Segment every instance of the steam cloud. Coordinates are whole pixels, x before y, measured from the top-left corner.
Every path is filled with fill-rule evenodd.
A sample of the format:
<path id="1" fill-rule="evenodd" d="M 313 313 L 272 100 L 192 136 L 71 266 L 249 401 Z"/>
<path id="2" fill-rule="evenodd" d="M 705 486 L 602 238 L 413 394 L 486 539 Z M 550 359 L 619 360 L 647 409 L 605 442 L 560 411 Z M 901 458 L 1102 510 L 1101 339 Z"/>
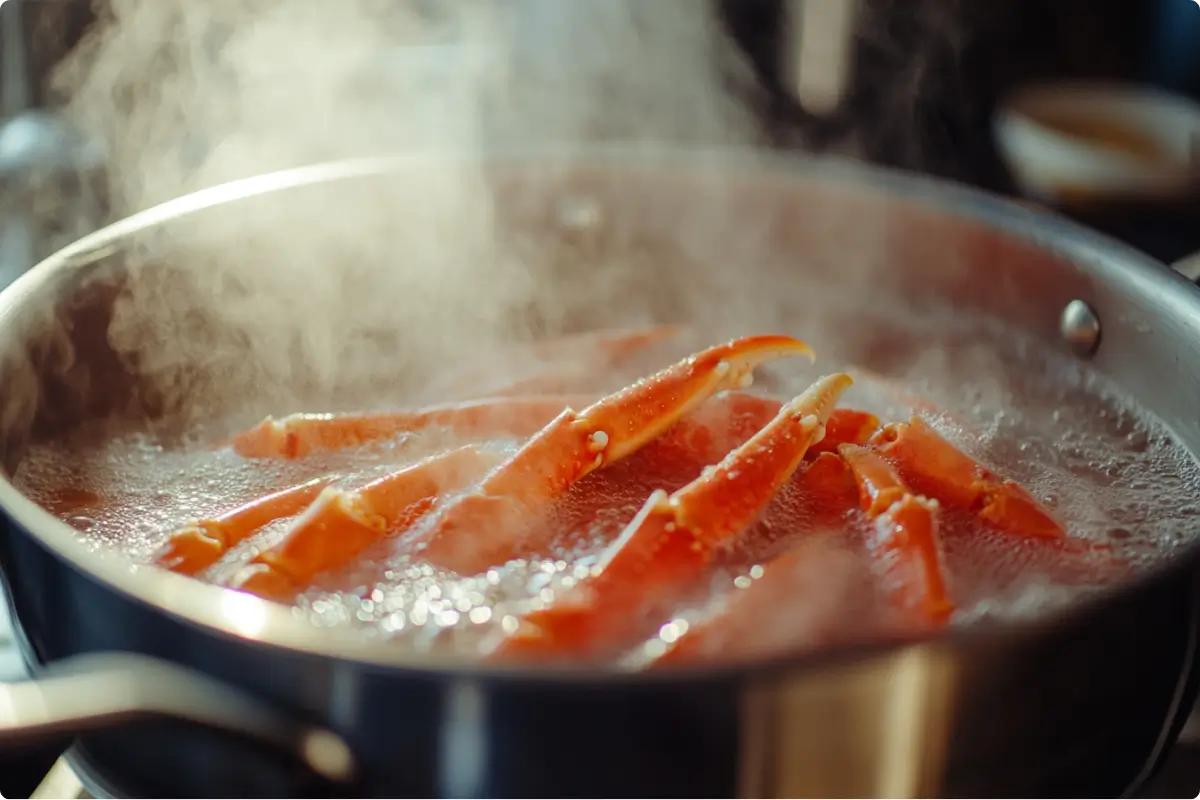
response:
<path id="1" fill-rule="evenodd" d="M 92 33 L 60 67 L 53 82 L 71 115 L 106 141 L 111 156 L 109 182 L 117 216 L 205 187 L 282 168 L 351 157 L 424 151 L 478 152 L 493 148 L 583 144 L 599 141 L 738 145 L 756 141 L 759 132 L 728 87 L 747 78 L 707 4 L 686 0 L 611 0 L 583 3 L 536 0 L 435 2 L 364 0 L 108 0 Z M 335 190 L 294 194 L 286 202 L 251 202 L 172 226 L 167 241 L 141 247 L 110 335 L 113 344 L 182 398 L 218 383 L 229 393 L 269 385 L 344 386 L 388 368 L 410 372 L 528 332 L 528 309 L 553 307 L 546 256 L 506 241 L 497 218 L 506 204 L 480 169 L 430 170 Z M 208 366 L 203 377 L 177 368 L 184 364 Z"/>

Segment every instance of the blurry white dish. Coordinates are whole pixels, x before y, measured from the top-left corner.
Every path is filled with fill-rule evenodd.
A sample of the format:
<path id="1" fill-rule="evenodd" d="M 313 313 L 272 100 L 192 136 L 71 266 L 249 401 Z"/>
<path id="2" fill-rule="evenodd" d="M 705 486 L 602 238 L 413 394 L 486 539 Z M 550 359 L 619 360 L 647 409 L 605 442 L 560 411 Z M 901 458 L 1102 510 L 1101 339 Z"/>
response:
<path id="1" fill-rule="evenodd" d="M 1054 82 L 1021 87 L 1002 101 L 993 120 L 993 134 L 999 151 L 1023 194 L 1033 199 L 1057 204 L 1089 199 L 1147 197 L 1161 198 L 1188 193 L 1197 184 L 1197 148 L 1200 144 L 1200 105 L 1186 98 L 1154 88 L 1129 84 L 1080 83 Z"/>

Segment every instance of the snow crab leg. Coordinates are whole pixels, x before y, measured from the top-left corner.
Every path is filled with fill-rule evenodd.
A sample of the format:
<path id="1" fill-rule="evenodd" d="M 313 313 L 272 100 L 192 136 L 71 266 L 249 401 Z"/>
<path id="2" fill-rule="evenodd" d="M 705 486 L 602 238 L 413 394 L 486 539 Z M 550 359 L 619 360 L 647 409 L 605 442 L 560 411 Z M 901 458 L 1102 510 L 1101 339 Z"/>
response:
<path id="1" fill-rule="evenodd" d="M 500 658 L 538 654 L 575 654 L 584 649 L 611 645 L 634 633 L 643 620 L 637 612 L 650 598 L 665 599 L 686 588 L 704 574 L 719 549 L 754 521 L 796 471 L 811 445 L 823 438 L 825 425 L 839 396 L 853 383 L 850 377 L 841 373 L 819 379 L 808 391 L 783 406 L 772 421 L 699 478 L 670 495 L 661 490 L 653 493 L 622 533 L 602 554 L 596 567 L 569 594 L 550 607 L 527 615 L 516 633 L 501 642 L 494 654 Z"/>
<path id="2" fill-rule="evenodd" d="M 906 481 L 928 497 L 944 504 L 973 514 L 999 530 L 1026 537 L 1063 538 L 1067 533 L 1050 512 L 1016 482 L 1002 479 L 952 445 L 921 417 L 914 416 L 907 422 L 891 423 L 881 427 L 879 419 L 871 413 L 839 407 L 833 411 L 826 425 L 826 437 L 809 449 L 808 459 L 838 452 L 843 444 L 867 446 L 887 457 Z M 730 393 L 709 405 L 739 427 L 764 424 L 780 408 L 777 401 L 742 393 Z M 679 425 L 673 436 L 695 435 L 694 426 Z M 831 476 L 837 469 L 830 461 L 821 468 Z"/>
<path id="3" fill-rule="evenodd" d="M 279 419 L 269 417 L 254 427 L 235 435 L 229 442 L 236 453 L 246 458 L 299 459 L 317 450 L 340 450 L 434 427 L 444 427 L 463 437 L 506 435 L 525 437 L 533 434 L 573 403 L 589 402 L 592 397 L 584 395 L 562 396 L 504 397 L 427 407 L 415 410 L 359 414 L 295 414 Z"/>
<path id="4" fill-rule="evenodd" d="M 843 443 L 838 452 L 856 478 L 859 487 L 862 509 L 876 529 L 867 538 L 867 545 L 893 585 L 889 588 L 900 604 L 925 616 L 931 623 L 944 624 L 954 607 L 949 599 L 937 532 L 937 503 L 912 493 L 884 458 L 869 449 Z"/>
<path id="5" fill-rule="evenodd" d="M 461 436 L 500 435 L 529 436 L 548 423 L 556 414 L 572 404 L 588 404 L 594 396 L 578 395 L 579 380 L 558 374 L 541 374 L 489 391 L 474 401 L 434 406 L 410 412 L 403 411 L 366 414 L 295 414 L 279 419 L 270 416 L 252 428 L 234 435 L 229 443 L 238 454 L 248 458 L 299 459 L 313 451 L 343 449 L 434 426 L 445 426 Z M 659 325 L 631 331 L 603 331 L 577 335 L 529 346 L 518 359 L 532 363 L 554 364 L 570 357 L 586 364 L 577 370 L 583 377 L 601 371 L 659 342 L 679 335 L 685 329 L 678 325 Z M 477 369 L 455 380 L 468 391 L 481 379 Z M 575 393 L 559 406 L 549 396 Z M 456 393 L 450 390 L 442 392 L 443 396 Z"/>
<path id="6" fill-rule="evenodd" d="M 907 422 L 890 423 L 881 427 L 879 419 L 870 413 L 840 407 L 834 411 L 827 424 L 825 438 L 810 449 L 809 458 L 839 451 L 843 444 L 865 445 L 887 457 L 903 479 L 926 496 L 947 506 L 971 513 L 999 530 L 1020 536 L 1043 538 L 1065 538 L 1067 533 L 1052 514 L 1016 482 L 1002 479 L 951 444 L 921 417 L 914 416 Z M 750 395 L 730 393 L 726 402 L 730 418 L 742 415 L 765 420 L 778 405 L 775 401 Z"/>
<path id="7" fill-rule="evenodd" d="M 501 460 L 500 454 L 467 446 L 428 459 L 377 479 L 355 490 L 327 487 L 289 528 L 282 541 L 257 556 L 229 584 L 235 588 L 269 599 L 278 600 L 293 596 L 310 584 L 318 574 L 347 566 L 367 548 L 380 541 L 392 530 L 404 530 L 430 511 L 445 492 L 461 489 L 481 477 Z"/>
<path id="8" fill-rule="evenodd" d="M 516 454 L 489 474 L 476 489 L 443 506 L 423 540 L 422 556 L 434 565 L 463 574 L 476 574 L 511 559 L 538 542 L 540 527 L 532 523 L 546 503 L 595 470 L 630 455 L 649 443 L 710 397 L 722 391 L 747 386 L 751 382 L 753 369 L 771 360 L 801 355 L 813 358 L 813 351 L 804 343 L 786 336 L 758 336 L 735 340 L 697 353 L 599 401 L 578 413 L 568 408 L 530 439 Z"/>
<path id="9" fill-rule="evenodd" d="M 212 566 L 231 548 L 248 538 L 273 520 L 299 513 L 329 484 L 329 478 L 318 478 L 256 499 L 212 519 L 199 521 L 185 526 L 174 532 L 155 556 L 154 564 L 185 575 L 195 575 Z"/>
<path id="10" fill-rule="evenodd" d="M 936 499 L 947 506 L 972 513 L 1001 531 L 1026 537 L 1061 538 L 1067 536 L 1063 526 L 1035 499 L 1014 481 L 1001 479 L 952 445 L 920 417 L 913 416 L 909 421 L 888 424 L 871 437 L 872 446 L 894 463 L 903 478 L 916 490 Z"/>
<path id="11" fill-rule="evenodd" d="M 662 626 L 645 654 L 658 669 L 707 658 L 735 655 L 740 659 L 760 659 L 801 646 L 825 643 L 843 636 L 847 609 L 863 604 L 863 586 L 870 583 L 864 565 L 851 551 L 835 548 L 822 540 L 809 539 L 750 572 L 751 585 L 735 590 L 725 606 L 712 615 L 694 621 L 674 620 Z M 789 606 L 788 613 L 778 613 L 783 606 Z M 877 627 L 885 628 L 882 619 Z"/>
<path id="12" fill-rule="evenodd" d="M 217 517 L 192 523 L 175 531 L 155 556 L 156 565 L 182 574 L 195 575 L 216 563 L 232 548 L 274 521 L 306 512 L 290 529 L 286 539 L 275 547 L 289 559 L 292 552 L 319 550 L 322 555 L 312 556 L 311 574 L 341 566 L 367 545 L 357 546 L 352 540 L 360 521 L 372 530 L 402 524 L 410 507 L 422 499 L 431 502 L 443 491 L 453 491 L 482 476 L 500 461 L 500 454 L 469 446 L 444 453 L 384 476 L 354 491 L 331 487 L 332 478 L 322 477 L 260 497 Z M 353 519 L 339 527 L 343 515 Z"/>

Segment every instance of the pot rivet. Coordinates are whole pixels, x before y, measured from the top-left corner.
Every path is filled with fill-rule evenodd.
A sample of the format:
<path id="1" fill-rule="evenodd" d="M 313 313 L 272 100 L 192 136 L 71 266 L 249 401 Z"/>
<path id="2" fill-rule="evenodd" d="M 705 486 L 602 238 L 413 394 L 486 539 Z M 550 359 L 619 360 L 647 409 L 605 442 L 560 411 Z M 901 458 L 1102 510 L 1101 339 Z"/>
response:
<path id="1" fill-rule="evenodd" d="M 1084 301 L 1076 299 L 1071 301 L 1065 306 L 1060 319 L 1060 333 L 1076 355 L 1083 357 L 1091 356 L 1099 346 L 1101 335 L 1101 326 L 1099 318 L 1093 309 Z"/>

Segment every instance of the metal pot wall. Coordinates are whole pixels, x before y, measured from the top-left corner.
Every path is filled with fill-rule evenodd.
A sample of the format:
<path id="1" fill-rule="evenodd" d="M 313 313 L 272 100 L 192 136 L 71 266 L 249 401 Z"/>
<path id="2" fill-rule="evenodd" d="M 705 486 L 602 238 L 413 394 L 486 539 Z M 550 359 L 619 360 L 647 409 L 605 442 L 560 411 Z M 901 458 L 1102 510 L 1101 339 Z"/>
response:
<path id="1" fill-rule="evenodd" d="M 24 498 L 7 480 L 0 482 L 0 563 L 27 657 L 42 669 L 34 682 L 2 689 L 0 740 L 74 734 L 73 762 L 99 785 L 129 796 L 281 796 L 316 792 L 362 796 L 934 796 L 1109 795 L 1131 789 L 1149 774 L 1192 704 L 1194 680 L 1199 548 L 1192 546 L 1137 580 L 1032 622 L 953 630 L 933 639 L 894 641 L 760 663 L 647 675 L 596 670 L 485 668 L 425 657 L 338 630 L 317 629 L 280 606 L 87 550 L 70 528 Z M 571 243 L 563 270 L 546 278 L 585 286 L 563 315 L 582 327 L 619 324 L 645 312 L 690 316 L 704 309 L 713 333 L 743 324 L 756 301 L 780 303 L 820 281 L 863 281 L 863 296 L 935 311 L 949 307 L 1006 320 L 1053 351 L 1069 352 L 1129 390 L 1194 452 L 1200 443 L 1193 401 L 1200 389 L 1200 293 L 1180 276 L 1128 249 L 1056 218 L 968 190 L 878 170 L 753 153 L 613 151 L 498 155 L 483 162 L 503 229 L 547 244 Z M 394 187 L 474 168 L 476 162 L 415 157 L 336 164 L 253 179 L 180 199 L 90 236 L 41 264 L 0 295 L 1 454 L 11 476 L 29 442 L 117 412 L 138 417 L 174 413 L 112 352 L 107 335 L 115 292 L 133 259 L 244 257 L 254 229 L 268 218 L 281 230 L 308 231 L 334 207 L 361 227 L 361 236 L 387 236 Z M 613 281 L 612 255 L 645 247 L 663 254 L 655 274 L 629 274 L 624 305 L 597 304 L 590 281 Z M 696 256 L 746 264 L 740 295 L 720 310 L 686 264 Z M 887 332 L 864 319 L 853 356 L 866 364 L 885 357 Z M 270 407 L 273 397 L 205 397 L 214 414 L 221 402 Z"/>

